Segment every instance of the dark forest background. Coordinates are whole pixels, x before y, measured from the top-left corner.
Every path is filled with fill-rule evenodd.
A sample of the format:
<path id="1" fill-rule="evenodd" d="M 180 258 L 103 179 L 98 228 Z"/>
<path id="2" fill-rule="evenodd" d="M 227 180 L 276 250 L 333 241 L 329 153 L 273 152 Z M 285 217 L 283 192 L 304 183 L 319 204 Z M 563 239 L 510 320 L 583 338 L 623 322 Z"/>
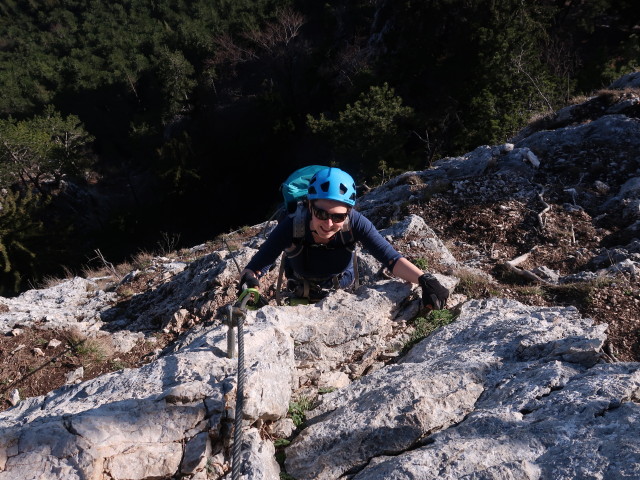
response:
<path id="1" fill-rule="evenodd" d="M 639 9 L 637 0 L 547 1 L 501 0 L 351 0 L 88 0 L 1 0 L 0 17 L 0 295 L 14 295 L 37 284 L 42 278 L 84 268 L 98 257 L 117 263 L 144 249 L 187 247 L 210 240 L 221 232 L 268 219 L 280 200 L 278 186 L 295 168 L 314 163 L 338 165 L 353 174 L 358 184 L 374 186 L 400 171 L 426 168 L 437 158 L 465 153 L 480 145 L 502 143 L 528 122 L 603 88 L 622 74 L 637 70 L 640 60 Z"/>

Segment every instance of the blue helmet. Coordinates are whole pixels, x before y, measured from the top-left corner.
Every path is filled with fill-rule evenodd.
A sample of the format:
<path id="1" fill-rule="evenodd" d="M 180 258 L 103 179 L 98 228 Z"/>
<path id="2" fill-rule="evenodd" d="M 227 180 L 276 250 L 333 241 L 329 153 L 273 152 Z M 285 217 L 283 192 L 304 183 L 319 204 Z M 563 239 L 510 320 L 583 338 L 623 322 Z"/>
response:
<path id="1" fill-rule="evenodd" d="M 353 179 L 349 174 L 338 168 L 331 167 L 316 172 L 312 178 L 309 185 L 307 198 L 310 200 L 323 199 L 333 200 L 347 204 L 349 206 L 354 206 L 356 199 L 356 192 L 355 183 Z"/>

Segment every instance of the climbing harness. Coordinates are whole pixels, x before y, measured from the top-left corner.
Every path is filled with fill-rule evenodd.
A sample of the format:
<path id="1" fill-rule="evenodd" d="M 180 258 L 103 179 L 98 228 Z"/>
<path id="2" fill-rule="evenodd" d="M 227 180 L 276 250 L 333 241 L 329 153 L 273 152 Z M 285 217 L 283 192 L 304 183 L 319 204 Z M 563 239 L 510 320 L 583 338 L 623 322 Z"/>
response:
<path id="1" fill-rule="evenodd" d="M 236 356 L 236 343 L 234 327 L 237 327 L 237 354 L 238 360 L 237 377 L 236 404 L 234 420 L 234 435 L 232 451 L 232 480 L 239 480 L 240 476 L 242 437 L 242 421 L 243 413 L 245 372 L 244 365 L 244 341 L 243 322 L 246 317 L 247 309 L 255 308 L 260 297 L 259 290 L 252 288 L 248 288 L 243 291 L 235 304 L 229 306 L 227 340 L 227 357 L 232 358 Z"/>
<path id="2" fill-rule="evenodd" d="M 294 246 L 281 254 L 280 265 L 276 284 L 275 297 L 277 305 L 282 306 L 285 302 L 282 292 L 287 289 L 290 285 L 284 285 L 285 269 L 285 258 L 290 257 L 299 256 L 304 248 L 310 248 L 304 241 L 307 228 L 307 204 L 299 201 L 294 211 L 288 215 L 293 219 L 293 229 L 292 242 Z M 353 253 L 352 263 L 354 275 L 354 281 L 352 285 L 353 290 L 357 289 L 360 285 L 357 246 L 349 219 L 344 223 L 339 233 L 342 243 L 347 249 Z M 290 305 L 294 305 L 291 300 L 295 297 L 295 304 L 304 304 L 313 303 L 324 297 L 328 291 L 319 297 L 310 300 L 310 286 L 313 290 L 313 280 L 310 285 L 307 280 L 298 279 L 303 291 L 299 291 L 291 295 L 283 295 L 289 297 L 286 303 Z M 339 288 L 336 284 L 334 288 Z"/>

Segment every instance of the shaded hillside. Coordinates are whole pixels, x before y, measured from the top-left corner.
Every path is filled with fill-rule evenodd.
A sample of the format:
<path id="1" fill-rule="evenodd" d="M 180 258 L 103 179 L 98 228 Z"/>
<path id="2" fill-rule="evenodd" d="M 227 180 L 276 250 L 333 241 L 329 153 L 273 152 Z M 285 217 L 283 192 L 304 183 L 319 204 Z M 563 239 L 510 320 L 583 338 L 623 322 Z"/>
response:
<path id="1" fill-rule="evenodd" d="M 101 251 L 111 262 L 119 262 L 141 249 L 154 249 L 166 234 L 184 248 L 229 229 L 256 223 L 269 215 L 278 197 L 276 183 L 302 164 L 335 162 L 371 185 L 410 169 L 423 169 L 442 156 L 464 153 L 480 144 L 498 144 L 519 130 L 532 115 L 557 109 L 575 95 L 592 92 L 635 67 L 638 47 L 636 4 L 632 0 L 588 2 L 454 1 L 416 2 L 327 0 L 193 1 L 160 0 L 153 2 L 114 0 L 108 3 L 86 2 L 5 3 L 0 8 L 0 137 L 11 131 L 2 121 L 32 121 L 45 111 L 75 118 L 93 140 L 82 160 L 92 160 L 92 170 L 66 168 L 48 189 L 58 197 L 48 210 L 27 215 L 36 232 L 25 233 L 13 219 L 6 219 L 7 229 L 28 252 L 10 247 L 11 273 L 0 277 L 6 296 L 29 288 L 48 274 L 58 275 L 66 268 L 77 271 Z M 17 176 L 6 167 L 16 150 L 9 150 L 0 142 L 1 188 L 25 189 L 25 178 L 38 169 L 37 164 Z M 52 159 L 36 150 L 39 166 L 46 166 Z M 26 128 L 30 132 L 46 137 L 48 129 Z M 234 208 L 214 208 L 231 202 Z"/>

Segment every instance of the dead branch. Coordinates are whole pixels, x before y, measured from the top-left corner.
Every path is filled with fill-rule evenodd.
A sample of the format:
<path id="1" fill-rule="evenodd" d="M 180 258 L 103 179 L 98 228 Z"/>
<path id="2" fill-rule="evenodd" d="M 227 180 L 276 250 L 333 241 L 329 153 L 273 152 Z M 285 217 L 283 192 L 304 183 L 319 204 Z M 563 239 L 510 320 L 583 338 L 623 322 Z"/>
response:
<path id="1" fill-rule="evenodd" d="M 525 75 L 529 80 L 536 90 L 544 102 L 547 106 L 549 111 L 554 111 L 553 107 L 550 101 L 541 88 L 539 83 L 537 79 L 532 76 L 524 67 L 525 63 L 524 56 L 524 48 L 521 48 L 520 54 L 513 58 L 513 63 L 519 72 Z"/>
<path id="2" fill-rule="evenodd" d="M 522 263 L 528 259 L 530 255 L 533 250 L 530 251 L 511 260 L 504 263 L 508 263 L 510 266 L 514 267 Z"/>
<path id="3" fill-rule="evenodd" d="M 105 268 L 107 268 L 116 278 L 121 279 L 121 277 L 118 273 L 115 267 L 112 263 L 107 261 L 100 250 L 95 248 L 94 252 L 96 253 L 96 257 L 95 257 L 89 260 L 100 260 Z"/>
<path id="4" fill-rule="evenodd" d="M 305 24 L 305 19 L 303 15 L 290 9 L 285 9 L 278 12 L 276 20 L 268 24 L 261 30 L 253 30 L 246 34 L 246 37 L 267 52 L 274 53 L 276 48 L 280 46 L 287 47 L 292 40 L 297 37 L 301 28 Z"/>
<path id="5" fill-rule="evenodd" d="M 544 206 L 543 210 L 541 211 L 537 214 L 538 222 L 542 230 L 543 228 L 544 230 L 544 221 L 542 217 L 542 216 L 551 209 L 550 205 L 546 203 L 543 197 L 544 189 L 543 190 L 543 191 L 538 194 L 538 197 Z"/>
<path id="6" fill-rule="evenodd" d="M 534 273 L 528 270 L 522 269 L 516 266 L 527 260 L 536 247 L 535 246 L 532 250 L 509 261 L 505 261 L 502 265 L 507 268 L 510 272 L 514 273 L 530 281 L 536 282 L 548 285 L 551 285 L 551 283 L 543 279 Z"/>

